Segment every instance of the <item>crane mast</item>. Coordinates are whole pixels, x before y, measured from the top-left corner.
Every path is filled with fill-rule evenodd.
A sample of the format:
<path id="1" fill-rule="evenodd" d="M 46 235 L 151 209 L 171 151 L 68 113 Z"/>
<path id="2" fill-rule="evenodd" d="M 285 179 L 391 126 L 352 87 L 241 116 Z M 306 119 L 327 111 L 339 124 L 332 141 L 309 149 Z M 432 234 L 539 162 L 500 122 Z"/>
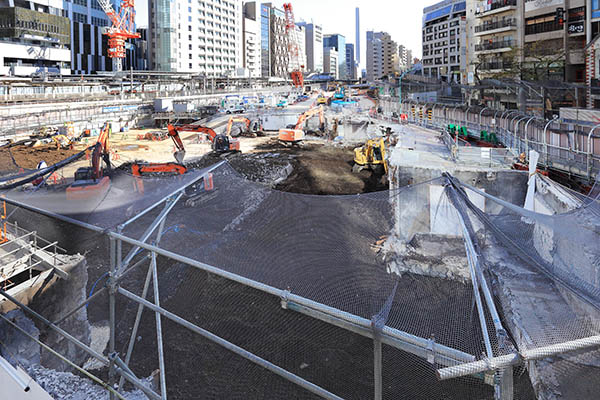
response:
<path id="1" fill-rule="evenodd" d="M 104 33 L 109 37 L 108 44 L 108 56 L 113 59 L 114 70 L 118 71 L 122 71 L 122 62 L 126 55 L 125 47 L 127 39 L 138 38 L 141 36 L 134 31 L 135 23 L 135 15 L 134 0 L 121 0 L 118 14 L 114 9 L 110 0 L 98 0 L 98 2 L 110 20 L 112 25 Z"/>
<path id="2" fill-rule="evenodd" d="M 288 67 L 291 79 L 295 87 L 299 88 L 303 88 L 303 77 L 302 70 L 304 66 L 300 64 L 299 47 L 293 9 L 291 3 L 285 3 L 283 5 L 286 21 L 286 32 L 288 39 L 289 62 Z"/>

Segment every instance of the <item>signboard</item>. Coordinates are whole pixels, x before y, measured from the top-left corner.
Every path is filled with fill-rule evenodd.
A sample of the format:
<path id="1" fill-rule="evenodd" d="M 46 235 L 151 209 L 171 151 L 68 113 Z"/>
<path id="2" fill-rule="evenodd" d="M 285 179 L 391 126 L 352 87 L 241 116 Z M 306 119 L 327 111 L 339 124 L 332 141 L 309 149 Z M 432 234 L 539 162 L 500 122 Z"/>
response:
<path id="1" fill-rule="evenodd" d="M 558 6 L 564 5 L 564 0 L 535 0 L 533 1 L 529 1 L 525 3 L 525 11 L 527 12 L 547 7 Z"/>
<path id="2" fill-rule="evenodd" d="M 584 21 L 576 21 L 578 22 L 570 23 L 568 26 L 568 33 L 571 34 L 581 34 L 585 32 L 585 26 Z"/>

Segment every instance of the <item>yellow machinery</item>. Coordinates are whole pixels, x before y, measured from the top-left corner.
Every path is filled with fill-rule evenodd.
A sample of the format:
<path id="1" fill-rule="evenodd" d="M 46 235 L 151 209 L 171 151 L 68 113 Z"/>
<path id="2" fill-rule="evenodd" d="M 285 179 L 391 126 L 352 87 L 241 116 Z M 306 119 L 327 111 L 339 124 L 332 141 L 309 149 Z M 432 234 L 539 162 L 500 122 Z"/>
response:
<path id="1" fill-rule="evenodd" d="M 279 140 L 283 142 L 289 142 L 293 143 L 298 142 L 304 139 L 304 135 L 303 124 L 309 119 L 314 116 L 318 114 L 319 116 L 319 130 L 324 133 L 326 129 L 326 126 L 323 108 L 322 106 L 312 108 L 299 116 L 298 120 L 295 126 L 293 125 L 285 129 L 279 129 Z"/>
<path id="2" fill-rule="evenodd" d="M 61 134 L 53 136 L 52 135 L 52 140 L 56 143 L 57 149 L 71 149 L 73 148 L 73 144 L 71 140 L 65 135 Z"/>
<path id="3" fill-rule="evenodd" d="M 377 139 L 370 139 L 361 147 L 354 148 L 354 159 L 353 172 L 359 172 L 364 169 L 369 169 L 378 174 L 387 174 L 388 168 L 386 157 L 386 151 L 384 138 Z"/>
<path id="4" fill-rule="evenodd" d="M 317 104 L 320 105 L 326 105 L 328 101 L 326 97 L 325 96 L 321 94 L 317 99 Z"/>

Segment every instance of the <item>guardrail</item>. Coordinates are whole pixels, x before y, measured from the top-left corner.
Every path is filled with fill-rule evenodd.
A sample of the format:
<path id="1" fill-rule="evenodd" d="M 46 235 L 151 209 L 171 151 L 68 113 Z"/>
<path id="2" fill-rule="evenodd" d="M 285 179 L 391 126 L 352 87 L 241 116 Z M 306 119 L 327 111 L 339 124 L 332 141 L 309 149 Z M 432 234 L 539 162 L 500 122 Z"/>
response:
<path id="1" fill-rule="evenodd" d="M 466 128 L 469 136 L 478 139 L 482 139 L 482 132 L 493 133 L 499 142 L 515 157 L 523 153 L 527 159 L 530 150 L 536 150 L 540 155 L 539 165 L 561 171 L 591 181 L 595 179 L 600 171 L 600 137 L 593 128 L 564 123 L 559 120 L 545 120 L 540 117 L 522 113 L 517 110 L 495 110 L 485 107 L 416 102 L 411 100 L 403 103 L 401 108 L 397 98 L 381 101 L 384 112 L 390 113 L 394 112 L 407 114 L 409 122 L 428 128 L 438 130 L 445 129 L 451 124 Z M 457 152 L 469 151 L 461 146 Z M 503 158 L 499 154 L 495 159 L 499 160 Z"/>

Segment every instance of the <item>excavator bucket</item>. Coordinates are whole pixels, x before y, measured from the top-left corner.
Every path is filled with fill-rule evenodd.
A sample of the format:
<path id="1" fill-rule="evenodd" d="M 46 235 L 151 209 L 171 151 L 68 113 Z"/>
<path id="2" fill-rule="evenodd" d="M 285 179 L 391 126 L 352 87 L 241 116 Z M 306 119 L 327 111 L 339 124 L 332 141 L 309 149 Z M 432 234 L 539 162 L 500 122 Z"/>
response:
<path id="1" fill-rule="evenodd" d="M 177 150 L 179 151 L 175 151 L 173 155 L 177 163 L 182 164 L 186 153 L 185 150 Z"/>

